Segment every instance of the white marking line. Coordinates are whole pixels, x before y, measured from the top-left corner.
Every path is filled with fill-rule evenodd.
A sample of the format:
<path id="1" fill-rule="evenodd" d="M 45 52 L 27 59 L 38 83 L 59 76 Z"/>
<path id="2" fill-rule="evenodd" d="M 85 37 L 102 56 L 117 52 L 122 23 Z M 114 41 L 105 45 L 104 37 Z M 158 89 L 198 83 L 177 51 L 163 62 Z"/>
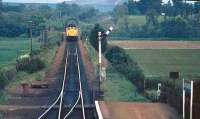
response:
<path id="1" fill-rule="evenodd" d="M 95 106 L 97 111 L 98 117 L 98 119 L 103 119 L 103 116 L 101 111 L 100 108 L 98 101 L 95 101 Z"/>
<path id="2" fill-rule="evenodd" d="M 61 94 L 59 95 L 61 95 L 60 100 L 60 105 L 59 110 L 58 119 L 62 118 L 61 117 L 62 105 L 63 101 L 63 97 L 65 85 L 66 76 L 67 70 L 68 56 L 68 51 L 67 49 L 67 54 L 65 66 L 64 78 L 62 86 Z"/>

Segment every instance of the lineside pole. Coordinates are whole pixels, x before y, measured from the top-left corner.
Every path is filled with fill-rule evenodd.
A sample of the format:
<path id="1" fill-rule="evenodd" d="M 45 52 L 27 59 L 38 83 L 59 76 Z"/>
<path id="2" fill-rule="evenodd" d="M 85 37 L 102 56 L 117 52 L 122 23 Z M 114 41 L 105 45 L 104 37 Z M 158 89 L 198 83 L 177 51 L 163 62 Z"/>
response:
<path id="1" fill-rule="evenodd" d="M 101 46 L 101 32 L 98 32 L 98 41 L 99 49 L 98 47 L 99 51 L 99 94 L 101 90 L 100 83 L 102 79 L 100 78 L 102 78 L 101 75 L 102 71 L 101 73 L 102 65 L 101 56 L 102 58 L 101 53 L 101 49 L 102 51 Z"/>
<path id="2" fill-rule="evenodd" d="M 182 117 L 183 115 L 183 119 L 185 119 L 185 83 L 184 85 L 185 82 L 183 77 L 183 85 L 182 83 L 183 87 L 183 93 L 182 91 L 183 95 L 182 93 L 183 97 L 183 110 L 182 115 L 183 113 Z"/>
<path id="3" fill-rule="evenodd" d="M 32 21 L 28 21 L 29 23 L 29 30 L 30 42 L 30 54 L 32 57 L 32 24 L 33 22 Z"/>
<path id="4" fill-rule="evenodd" d="M 193 109 L 192 110 L 193 106 L 193 79 L 191 82 L 191 89 L 190 102 L 190 119 L 192 119 L 192 115 Z"/>

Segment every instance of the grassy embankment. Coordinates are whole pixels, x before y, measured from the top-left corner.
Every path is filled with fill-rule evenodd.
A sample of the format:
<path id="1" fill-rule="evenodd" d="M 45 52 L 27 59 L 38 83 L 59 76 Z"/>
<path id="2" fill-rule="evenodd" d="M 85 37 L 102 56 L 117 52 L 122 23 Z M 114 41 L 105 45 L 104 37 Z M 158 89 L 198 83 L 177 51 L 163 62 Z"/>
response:
<path id="1" fill-rule="evenodd" d="M 121 101 L 138 102 L 143 102 L 148 100 L 139 94 L 138 93 L 135 86 L 127 79 L 123 75 L 118 72 L 110 65 L 108 65 L 107 70 L 107 80 L 102 83 L 101 88 L 103 89 L 104 93 L 104 99 L 107 101 Z M 98 58 L 96 53 L 93 47 L 88 43 L 87 44 L 87 48 L 91 59 L 96 69 L 97 69 Z"/>
<path id="2" fill-rule="evenodd" d="M 57 46 L 55 45 L 56 41 L 60 40 L 60 36 L 58 32 L 53 32 L 49 34 L 49 40 L 51 45 L 47 48 L 43 49 L 40 49 L 40 44 L 36 38 L 33 39 L 33 44 L 34 50 L 39 50 L 39 54 L 36 55 L 45 63 L 45 68 L 39 71 L 35 72 L 31 74 L 23 71 L 17 72 L 15 80 L 9 81 L 9 83 L 6 88 L 9 89 L 13 89 L 20 84 L 25 82 L 29 83 L 34 80 L 42 80 L 45 74 L 49 69 L 52 63 L 53 63 L 53 59 L 55 55 Z M 7 52 L 7 54 L 8 56 L 3 55 L 6 53 L 3 52 L 2 51 L 1 58 L 1 63 L 3 64 L 1 68 L 2 70 L 7 69 L 9 69 L 15 67 L 15 59 L 17 56 L 17 50 L 24 50 L 27 52 L 29 45 L 29 40 L 25 39 L 18 38 L 12 39 L 4 38 L 5 40 L 0 41 L 1 42 L 5 44 L 1 44 L 1 46 L 0 48 L 9 49 L 10 52 Z M 9 95 L 5 92 L 7 91 L 1 91 L 0 94 L 0 103 L 4 103 L 6 100 L 8 96 Z M 6 50 L 4 51 L 6 52 Z"/>

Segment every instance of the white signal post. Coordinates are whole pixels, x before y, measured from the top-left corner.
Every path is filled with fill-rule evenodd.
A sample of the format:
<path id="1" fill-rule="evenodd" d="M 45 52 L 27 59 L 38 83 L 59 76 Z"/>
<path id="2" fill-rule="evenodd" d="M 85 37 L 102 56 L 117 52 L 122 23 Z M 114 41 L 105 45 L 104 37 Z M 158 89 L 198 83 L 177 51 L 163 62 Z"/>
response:
<path id="1" fill-rule="evenodd" d="M 100 83 L 102 80 L 102 53 L 101 55 L 102 51 L 101 42 L 102 36 L 103 34 L 100 32 L 98 32 L 98 44 L 99 48 L 98 46 L 99 52 L 99 92 L 100 90 Z M 110 27 L 106 32 L 104 35 L 105 35 L 108 36 L 113 29 L 113 27 Z"/>
<path id="2" fill-rule="evenodd" d="M 183 118 L 184 119 L 185 119 L 185 83 L 184 85 L 185 82 L 183 77 L 183 85 L 182 83 L 183 91 L 182 90 L 183 95 L 182 93 L 183 99 L 183 114 L 182 112 L 183 116 L 182 114 Z"/>
<path id="3" fill-rule="evenodd" d="M 190 119 L 192 119 L 193 105 L 193 79 L 191 82 L 191 88 L 190 101 Z"/>
<path id="4" fill-rule="evenodd" d="M 98 37 L 99 51 L 99 82 L 101 82 L 101 62 L 102 64 L 101 57 L 102 57 L 101 54 L 101 32 L 98 32 Z"/>

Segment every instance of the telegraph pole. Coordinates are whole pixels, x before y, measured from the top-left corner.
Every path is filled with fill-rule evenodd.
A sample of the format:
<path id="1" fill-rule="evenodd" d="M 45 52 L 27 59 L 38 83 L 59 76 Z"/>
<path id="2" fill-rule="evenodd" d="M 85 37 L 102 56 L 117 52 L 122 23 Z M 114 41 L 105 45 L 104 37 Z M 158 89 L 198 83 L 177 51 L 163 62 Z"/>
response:
<path id="1" fill-rule="evenodd" d="M 32 43 L 32 21 L 28 21 L 29 23 L 29 30 L 30 42 L 30 56 L 32 56 L 32 51 L 33 50 L 32 46 L 33 48 Z"/>
<path id="2" fill-rule="evenodd" d="M 182 87 L 183 87 L 182 91 L 183 95 L 182 93 L 183 99 L 183 114 L 182 112 L 183 119 L 185 119 L 185 80 L 184 82 L 185 79 L 183 77 L 183 81 L 182 84 L 183 82 Z"/>

